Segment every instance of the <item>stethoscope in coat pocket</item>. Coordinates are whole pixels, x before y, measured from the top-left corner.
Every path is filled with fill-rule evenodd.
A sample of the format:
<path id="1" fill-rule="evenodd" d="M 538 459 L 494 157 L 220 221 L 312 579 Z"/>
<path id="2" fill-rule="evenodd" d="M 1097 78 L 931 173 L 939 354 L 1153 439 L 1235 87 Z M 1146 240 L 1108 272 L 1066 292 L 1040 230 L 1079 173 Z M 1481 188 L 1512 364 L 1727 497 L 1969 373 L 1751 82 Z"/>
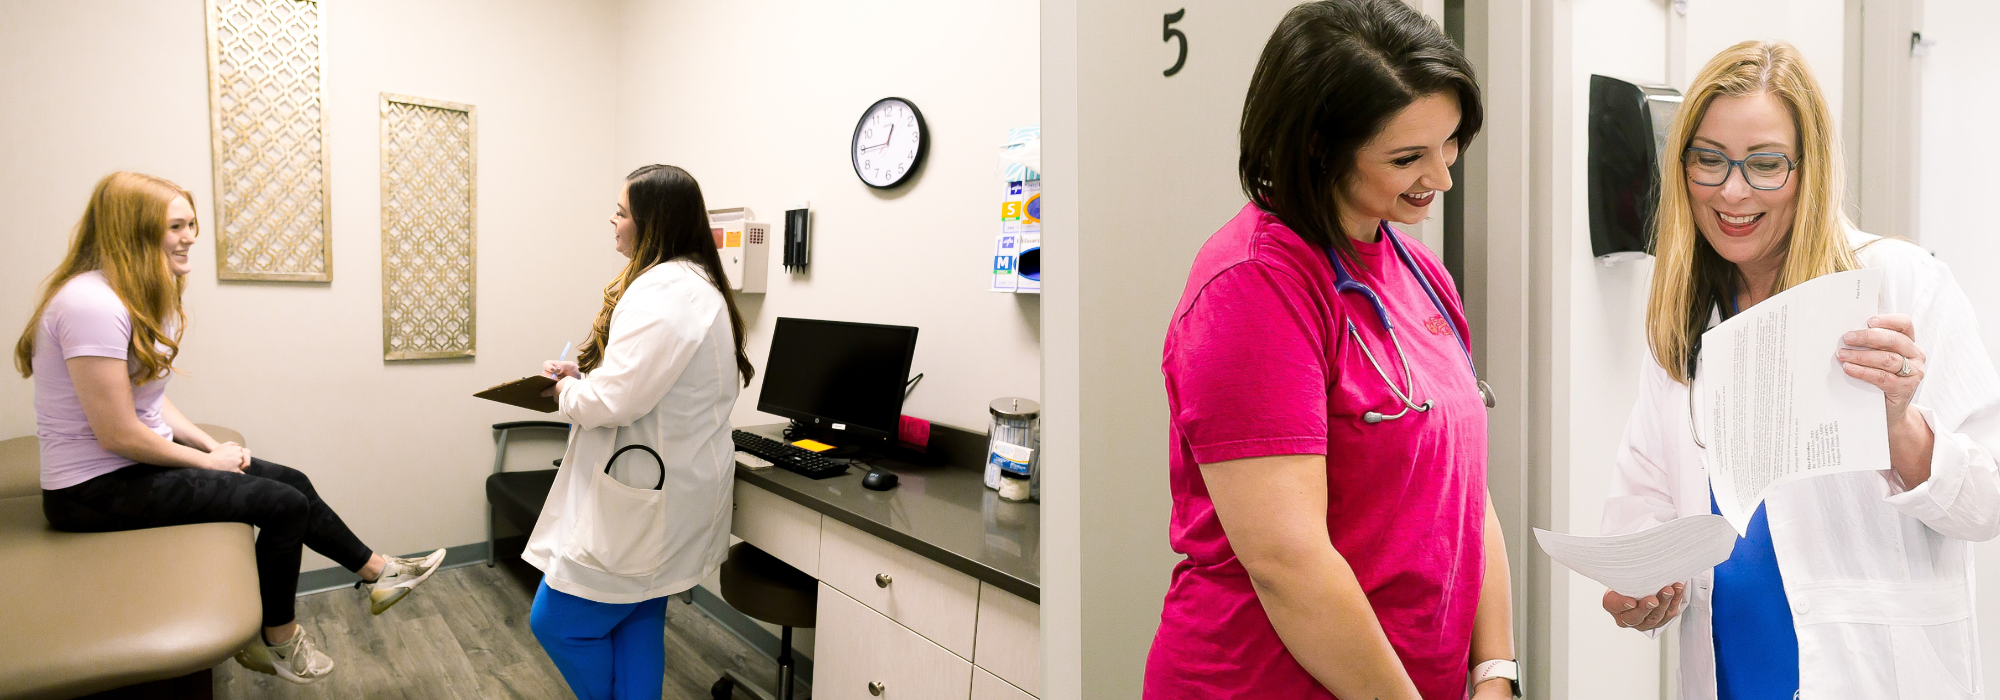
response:
<path id="1" fill-rule="evenodd" d="M 1369 301 L 1391 341 L 1404 370 L 1403 388 L 1399 388 L 1368 347 L 1351 320 L 1347 321 L 1346 330 L 1392 393 L 1402 403 L 1402 410 L 1392 414 L 1372 410 L 1363 414 L 1363 422 L 1374 424 L 1401 418 L 1411 412 L 1426 413 L 1435 406 L 1434 400 L 1428 399 L 1420 403 L 1413 399 L 1414 387 L 1412 370 L 1385 306 L 1373 290 L 1351 276 L 1335 251 L 1329 247 L 1326 252 L 1334 273 L 1336 294 L 1357 292 Z M 1497 403 L 1490 385 L 1479 377 L 1466 340 L 1455 324 L 1449 321 L 1451 316 L 1425 273 L 1419 268 L 1393 231 L 1385 224 L 1378 224 L 1378 234 L 1387 239 L 1399 259 L 1413 275 L 1451 331 L 1461 348 L 1485 406 L 1490 409 Z"/>
<path id="2" fill-rule="evenodd" d="M 664 485 L 665 467 L 663 459 L 651 448 L 641 444 L 631 444 L 616 450 L 609 459 L 604 470 L 606 475 L 623 484 L 624 482 L 611 475 L 611 470 L 617 463 L 619 458 L 627 452 L 635 449 L 643 451 L 652 457 L 658 467 L 658 478 L 655 486 L 648 490 L 662 490 Z"/>

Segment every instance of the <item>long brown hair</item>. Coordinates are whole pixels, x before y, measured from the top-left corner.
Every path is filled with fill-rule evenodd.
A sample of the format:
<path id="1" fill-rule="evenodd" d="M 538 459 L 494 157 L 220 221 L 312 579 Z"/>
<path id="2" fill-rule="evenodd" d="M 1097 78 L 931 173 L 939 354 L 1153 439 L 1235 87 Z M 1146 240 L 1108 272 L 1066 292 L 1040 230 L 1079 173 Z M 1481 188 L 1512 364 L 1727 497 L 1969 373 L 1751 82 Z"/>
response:
<path id="1" fill-rule="evenodd" d="M 61 264 L 46 280 L 41 298 L 16 346 L 15 365 L 23 377 L 32 377 L 37 330 L 50 299 L 73 277 L 92 270 L 100 270 L 129 313 L 131 329 L 128 357 L 138 364 L 130 378 L 135 387 L 171 372 L 187 320 L 181 301 L 186 282 L 170 270 L 163 246 L 169 206 L 177 196 L 194 205 L 194 197 L 185 189 L 166 179 L 132 172 L 115 172 L 101 179 L 95 187 Z"/>
<path id="2" fill-rule="evenodd" d="M 1351 259 L 1354 253 L 1332 197 L 1335 187 L 1355 169 L 1357 152 L 1399 112 L 1422 97 L 1439 94 L 1455 95 L 1461 116 L 1453 136 L 1462 152 L 1481 128 L 1484 113 L 1471 63 L 1438 24 L 1400 0 L 1323 0 L 1300 4 L 1287 13 L 1269 39 L 1251 79 L 1240 123 L 1239 179 L 1249 199 L 1314 246 L 1330 247 Z"/>
<path id="3" fill-rule="evenodd" d="M 714 238 L 709 227 L 705 202 L 697 181 L 682 168 L 666 165 L 645 165 L 626 177 L 626 194 L 636 232 L 631 261 L 603 291 L 604 303 L 578 356 L 579 369 L 586 372 L 596 368 L 602 361 L 614 308 L 626 289 L 645 272 L 662 263 L 684 258 L 696 263 L 711 284 L 722 294 L 732 327 L 737 365 L 745 387 L 755 373 L 745 350 L 745 333 L 741 316 L 724 276 Z"/>
<path id="4" fill-rule="evenodd" d="M 1695 226 L 1683 156 L 1714 98 L 1769 93 L 1787 107 L 1797 132 L 1798 164 L 1791 177 L 1798 182 L 1796 212 L 1791 231 L 1772 245 L 1784 247 L 1786 258 L 1769 293 L 1775 294 L 1812 278 L 1860 267 L 1846 236 L 1848 225 L 1841 206 L 1844 185 L 1839 142 L 1830 111 L 1804 58 L 1793 46 L 1782 42 L 1743 41 L 1717 54 L 1702 69 L 1674 119 L 1661 164 L 1661 185 L 1654 244 L 1655 262 L 1646 319 L 1648 342 L 1655 359 L 1677 383 L 1690 383 L 1698 339 L 1706 329 L 1713 309 L 1725 308 L 1744 283 L 1740 270 L 1717 252 Z"/>

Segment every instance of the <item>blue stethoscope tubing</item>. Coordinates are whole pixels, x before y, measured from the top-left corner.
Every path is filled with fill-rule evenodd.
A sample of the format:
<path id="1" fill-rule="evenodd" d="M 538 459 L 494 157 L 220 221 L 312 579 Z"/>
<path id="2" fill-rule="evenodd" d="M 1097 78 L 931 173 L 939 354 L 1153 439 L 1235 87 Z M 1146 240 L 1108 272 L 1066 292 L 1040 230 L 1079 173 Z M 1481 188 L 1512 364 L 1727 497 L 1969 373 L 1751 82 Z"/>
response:
<path id="1" fill-rule="evenodd" d="M 1353 321 L 1348 319 L 1346 329 L 1393 394 L 1402 404 L 1402 410 L 1391 415 L 1372 410 L 1363 414 L 1364 423 L 1375 424 L 1403 417 L 1413 410 L 1424 414 L 1434 407 L 1434 400 L 1427 399 L 1420 403 L 1413 400 L 1414 388 L 1412 371 L 1385 305 L 1371 288 L 1353 278 L 1336 252 L 1329 246 L 1325 251 L 1334 272 L 1336 294 L 1355 292 L 1367 299 L 1375 311 L 1391 341 L 1404 370 L 1403 388 L 1398 388 L 1394 380 L 1381 365 L 1360 335 Z M 1441 317 L 1445 319 L 1461 349 L 1486 407 L 1492 408 L 1496 402 L 1489 385 L 1479 377 L 1466 339 L 1460 332 L 1429 278 L 1417 264 L 1392 229 L 1385 224 L 1378 224 L 1378 233 L 1388 241 L 1399 259 L 1414 276 Z"/>

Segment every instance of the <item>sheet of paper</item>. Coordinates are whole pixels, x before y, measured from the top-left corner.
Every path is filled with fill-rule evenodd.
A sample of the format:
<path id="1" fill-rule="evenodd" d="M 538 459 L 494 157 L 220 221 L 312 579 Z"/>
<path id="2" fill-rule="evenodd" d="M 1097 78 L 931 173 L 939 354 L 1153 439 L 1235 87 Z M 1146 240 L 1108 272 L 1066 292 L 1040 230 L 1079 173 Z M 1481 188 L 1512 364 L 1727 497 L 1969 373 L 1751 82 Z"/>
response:
<path id="1" fill-rule="evenodd" d="M 1738 535 L 1724 518 L 1713 514 L 1681 518 L 1637 533 L 1598 537 L 1561 534 L 1537 528 L 1533 531 L 1540 546 L 1555 561 L 1623 595 L 1639 598 L 1655 594 L 1669 584 L 1685 581 L 1726 560 L 1733 550 Z"/>
<path id="2" fill-rule="evenodd" d="M 1739 533 L 1744 533 L 1758 505 L 1773 489 L 1788 482 L 1831 473 L 1886 469 L 1889 464 L 1885 407 L 1881 390 L 1845 374 L 1836 356 L 1844 333 L 1863 328 L 1878 308 L 1881 271 L 1864 269 L 1816 277 L 1774 296 L 1705 332 L 1694 391 L 1696 428 L 1705 445 L 1703 457 L 1719 511 Z"/>

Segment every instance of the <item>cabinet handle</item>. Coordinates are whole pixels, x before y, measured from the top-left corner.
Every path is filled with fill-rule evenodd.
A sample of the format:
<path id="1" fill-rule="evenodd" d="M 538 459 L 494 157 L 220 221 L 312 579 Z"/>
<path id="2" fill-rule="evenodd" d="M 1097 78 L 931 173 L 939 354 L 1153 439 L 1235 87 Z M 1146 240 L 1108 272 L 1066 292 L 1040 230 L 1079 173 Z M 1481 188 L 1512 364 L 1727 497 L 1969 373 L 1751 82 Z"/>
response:
<path id="1" fill-rule="evenodd" d="M 886 686 L 880 682 L 870 682 L 868 687 L 871 695 L 876 696 L 882 696 L 886 689 Z"/>
<path id="2" fill-rule="evenodd" d="M 885 573 L 876 574 L 875 580 L 876 584 L 879 588 L 886 588 L 890 586 L 892 582 L 891 576 Z"/>

